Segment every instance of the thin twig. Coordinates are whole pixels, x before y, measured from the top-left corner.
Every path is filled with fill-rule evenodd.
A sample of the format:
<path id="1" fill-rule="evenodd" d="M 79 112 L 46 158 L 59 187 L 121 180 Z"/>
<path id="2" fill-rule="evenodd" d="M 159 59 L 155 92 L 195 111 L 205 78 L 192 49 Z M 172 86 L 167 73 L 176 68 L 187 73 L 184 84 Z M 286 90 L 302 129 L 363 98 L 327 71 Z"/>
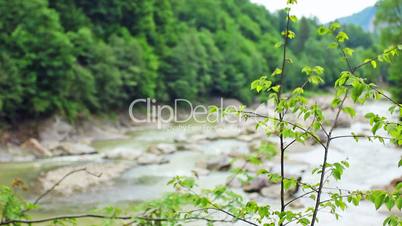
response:
<path id="1" fill-rule="evenodd" d="M 90 175 L 97 177 L 99 177 L 103 174 L 102 173 L 98 174 L 93 174 L 95 173 L 90 172 L 85 168 L 81 168 L 79 169 L 78 169 L 71 171 L 66 174 L 50 188 L 48 189 L 43 193 L 37 197 L 33 203 L 34 205 L 38 204 L 41 200 L 42 199 L 50 193 L 59 185 L 67 178 L 72 175 L 79 172 L 84 171 Z"/>
<path id="2" fill-rule="evenodd" d="M 378 58 L 378 56 L 389 53 L 390 52 L 395 50 L 396 48 L 397 50 L 397 47 L 393 47 L 395 48 L 392 48 L 386 51 L 385 52 L 374 57 L 369 58 L 368 60 L 358 65 L 353 68 L 353 72 L 354 72 L 358 69 L 370 63 Z"/>
<path id="3" fill-rule="evenodd" d="M 389 140 L 395 139 L 396 138 L 386 137 L 378 136 L 362 135 L 342 135 L 338 136 L 334 136 L 330 138 L 331 140 L 343 138 L 379 138 Z"/>
<path id="4" fill-rule="evenodd" d="M 317 139 L 316 135 L 299 125 L 298 125 L 295 123 L 283 120 L 282 122 L 289 124 L 295 127 L 312 136 L 313 139 L 324 148 L 325 148 L 325 144 L 318 138 Z M 273 117 L 256 113 L 255 112 L 243 111 L 242 113 L 248 114 L 248 116 L 252 115 L 252 116 L 264 118 L 269 119 L 276 121 L 280 121 L 280 119 Z"/>

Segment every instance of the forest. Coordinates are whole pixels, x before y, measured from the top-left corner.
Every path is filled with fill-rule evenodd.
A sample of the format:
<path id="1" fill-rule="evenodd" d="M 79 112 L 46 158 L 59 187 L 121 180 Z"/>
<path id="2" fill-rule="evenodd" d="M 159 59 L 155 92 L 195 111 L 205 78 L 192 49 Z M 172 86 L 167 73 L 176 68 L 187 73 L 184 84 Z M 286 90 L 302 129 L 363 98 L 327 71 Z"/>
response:
<path id="1" fill-rule="evenodd" d="M 297 8 L 301 0 L 283 0 L 284 8 L 277 11 L 247 0 L 0 0 L 0 225 L 9 226 L 32 225 L 136 225 L 140 226 L 189 225 L 313 226 L 366 225 L 402 226 L 402 154 L 402 55 L 402 0 L 382 0 L 360 12 L 326 23 L 320 23 L 321 16 L 305 18 L 298 15 Z M 178 98 L 196 106 L 189 111 L 175 104 Z M 133 106 L 139 100 L 147 105 L 146 109 Z M 353 24 L 362 15 L 373 18 Z M 339 10 L 345 10 L 345 3 L 339 5 Z M 221 105 L 214 106 L 219 98 Z"/>
<path id="2" fill-rule="evenodd" d="M 118 0 L 86 1 L 74 0 L 58 1 L 36 0 L 17 0 L 13 1 L 0 1 L 0 117 L 11 123 L 23 118 L 46 117 L 56 113 L 66 116 L 71 119 L 91 113 L 105 113 L 126 107 L 136 97 L 152 97 L 167 103 L 177 97 L 201 101 L 212 96 L 219 96 L 236 98 L 247 104 L 253 101 L 249 83 L 263 74 L 271 74 L 280 60 L 281 49 L 273 47 L 281 42 L 280 32 L 284 30 L 284 10 L 272 14 L 262 6 L 255 5 L 247 0 L 185 0 L 138 0 L 132 1 Z M 320 65 L 327 68 L 324 77 L 325 83 L 316 89 L 328 88 L 335 80 L 342 63 L 332 59 L 341 57 L 336 49 L 329 48 L 330 38 L 320 36 L 316 31 L 319 25 L 316 19 L 302 18 L 291 27 L 299 36 L 289 44 L 289 55 L 297 61 L 289 69 L 285 84 L 287 88 L 294 88 L 303 80 L 302 67 L 308 59 L 310 65 Z M 344 26 L 345 32 L 354 34 L 346 42 L 347 46 L 356 49 L 355 58 L 358 62 L 378 52 L 382 46 L 400 41 L 401 35 L 398 22 L 383 31 L 389 40 L 381 39 L 380 35 L 366 32 L 354 25 Z M 400 60 L 388 73 L 387 68 L 378 67 L 375 72 L 363 73 L 368 79 L 386 81 L 393 80 L 396 87 L 400 86 Z M 379 18 L 391 25 L 386 3 L 379 13 Z"/>

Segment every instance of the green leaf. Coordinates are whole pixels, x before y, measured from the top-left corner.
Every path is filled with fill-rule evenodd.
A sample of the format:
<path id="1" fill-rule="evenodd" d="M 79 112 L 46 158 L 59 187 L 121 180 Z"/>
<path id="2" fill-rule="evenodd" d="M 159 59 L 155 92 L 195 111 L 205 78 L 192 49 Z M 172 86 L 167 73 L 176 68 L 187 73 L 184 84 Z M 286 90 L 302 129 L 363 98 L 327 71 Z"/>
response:
<path id="1" fill-rule="evenodd" d="M 374 200 L 375 208 L 378 209 L 379 209 L 384 202 L 385 196 L 385 194 L 383 193 L 381 193 L 377 195 Z"/>
<path id="2" fill-rule="evenodd" d="M 392 197 L 388 196 L 386 196 L 384 200 L 385 204 L 389 211 L 390 210 L 391 210 L 395 204 L 394 199 L 393 201 Z"/>
<path id="3" fill-rule="evenodd" d="M 339 42 L 343 42 L 349 39 L 348 35 L 344 32 L 340 31 L 342 32 L 339 32 L 336 37 L 336 38 Z"/>
<path id="4" fill-rule="evenodd" d="M 279 48 L 284 44 L 282 42 L 278 42 L 277 43 L 276 42 L 274 46 L 275 48 Z"/>
<path id="5" fill-rule="evenodd" d="M 281 85 L 277 85 L 273 87 L 272 86 L 272 90 L 277 93 L 279 92 L 280 86 Z"/>
<path id="6" fill-rule="evenodd" d="M 356 113 L 354 109 L 350 107 L 344 107 L 342 110 L 347 114 L 351 116 L 352 118 L 355 117 Z"/>
<path id="7" fill-rule="evenodd" d="M 377 62 L 375 60 L 371 60 L 373 61 L 370 61 L 371 66 L 375 69 L 377 66 Z"/>
<path id="8" fill-rule="evenodd" d="M 297 22 L 298 18 L 296 16 L 292 15 L 288 17 L 290 18 L 289 19 L 293 22 L 295 22 L 293 23 Z"/>
<path id="9" fill-rule="evenodd" d="M 320 35 L 324 35 L 329 33 L 331 31 L 329 29 L 323 26 L 322 26 L 318 28 L 318 34 Z"/>
<path id="10" fill-rule="evenodd" d="M 332 24 L 331 22 L 330 29 L 330 30 L 335 31 L 341 28 L 341 24 L 337 22 L 333 22 Z"/>
<path id="11" fill-rule="evenodd" d="M 280 75 L 282 72 L 283 71 L 279 68 L 276 68 L 272 74 L 272 76 Z"/>
<path id="12" fill-rule="evenodd" d="M 344 48 L 343 51 L 347 56 L 352 56 L 354 51 L 353 49 L 349 48 Z"/>

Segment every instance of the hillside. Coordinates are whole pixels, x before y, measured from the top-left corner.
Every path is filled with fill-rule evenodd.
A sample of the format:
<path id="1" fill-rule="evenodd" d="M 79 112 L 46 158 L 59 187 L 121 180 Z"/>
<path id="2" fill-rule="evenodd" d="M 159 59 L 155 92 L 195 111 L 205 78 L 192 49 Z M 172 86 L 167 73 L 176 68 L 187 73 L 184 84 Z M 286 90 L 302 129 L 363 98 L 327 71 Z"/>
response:
<path id="1" fill-rule="evenodd" d="M 72 118 L 90 113 L 109 112 L 125 108 L 136 98 L 152 97 L 164 102 L 170 102 L 177 98 L 185 98 L 189 100 L 197 100 L 211 96 L 218 96 L 236 98 L 245 103 L 250 103 L 253 96 L 249 87 L 249 83 L 261 75 L 270 75 L 275 69 L 280 61 L 281 49 L 273 47 L 282 40 L 280 33 L 284 28 L 283 19 L 286 14 L 282 11 L 270 13 L 262 6 L 255 5 L 248 0 L 188 0 L 184 1 L 164 0 L 153 1 L 147 0 L 121 0 L 99 1 L 95 4 L 88 0 L 53 1 L 43 0 L 31 1 L 17 0 L 15 1 L 0 1 L 0 21 L 7 21 L 7 26 L 0 26 L 0 44 L 2 48 L 0 52 L 0 118 L 14 121 L 21 118 L 45 117 L 57 113 L 62 113 Z M 287 88 L 298 86 L 306 79 L 299 74 L 303 65 L 318 65 L 327 68 L 324 79 L 327 85 L 333 82 L 343 65 L 335 60 L 340 54 L 334 49 L 327 49 L 331 39 L 319 37 L 316 31 L 318 23 L 311 19 L 302 18 L 291 28 L 298 36 L 289 42 L 289 56 L 298 61 L 288 69 L 285 83 Z M 360 31 L 353 31 L 355 37 L 368 38 L 368 42 L 349 40 L 347 44 L 353 48 L 360 45 L 367 49 L 371 44 L 368 36 Z M 346 33 L 351 30 L 345 27 Z"/>
<path id="2" fill-rule="evenodd" d="M 361 11 L 352 15 L 338 19 L 339 22 L 343 24 L 352 24 L 357 25 L 361 27 L 366 31 L 374 32 L 374 26 L 373 22 L 375 17 L 376 11 L 377 11 L 375 6 L 370 6 L 372 7 L 368 7 Z"/>

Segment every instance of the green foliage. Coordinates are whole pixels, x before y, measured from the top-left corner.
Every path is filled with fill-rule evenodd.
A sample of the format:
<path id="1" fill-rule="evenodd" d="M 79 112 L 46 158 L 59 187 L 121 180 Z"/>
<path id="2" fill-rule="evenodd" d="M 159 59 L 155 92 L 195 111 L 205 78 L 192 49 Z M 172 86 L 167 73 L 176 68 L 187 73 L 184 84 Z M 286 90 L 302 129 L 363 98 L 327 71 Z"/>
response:
<path id="1" fill-rule="evenodd" d="M 386 0 L 381 0 L 378 4 L 378 9 L 376 17 L 376 24 L 381 27 L 381 38 L 383 46 L 396 45 L 401 45 L 402 41 L 402 29 L 400 23 L 402 19 L 402 13 L 400 9 L 402 8 L 402 1 Z M 394 88 L 392 90 L 393 94 L 400 104 L 402 101 L 402 77 L 401 73 L 402 67 L 402 56 L 398 55 L 394 60 L 393 64 L 388 68 L 389 79 Z"/>
<path id="2" fill-rule="evenodd" d="M 318 36 L 314 31 L 318 25 L 316 21 L 304 18 L 298 19 L 291 14 L 292 29 L 285 31 L 284 24 L 277 19 L 285 14 L 285 10 L 273 15 L 262 7 L 253 4 L 246 0 L 237 1 L 231 0 L 190 0 L 182 2 L 169 0 L 151 1 L 146 0 L 130 1 L 117 0 L 96 2 L 75 0 L 61 1 L 35 0 L 29 1 L 0 1 L 0 43 L 2 47 L 0 51 L 0 117 L 7 120 L 16 120 L 28 115 L 32 117 L 45 116 L 56 113 L 62 113 L 71 118 L 87 113 L 106 112 L 126 106 L 135 97 L 156 97 L 165 102 L 178 97 L 192 99 L 218 95 L 237 98 L 249 104 L 253 97 L 252 92 L 246 86 L 260 75 L 275 70 L 275 65 L 280 62 L 281 49 L 273 47 L 276 42 L 279 48 L 283 43 L 279 31 L 289 39 L 288 60 L 301 59 L 286 71 L 284 89 L 298 87 L 303 79 L 300 75 L 300 71 L 307 62 L 327 68 L 326 73 L 321 78 L 311 77 L 311 83 L 327 87 L 336 79 L 336 69 L 340 66 L 330 59 L 339 56 L 335 49 L 327 50 L 330 38 Z M 350 27 L 352 31 L 361 34 L 360 36 L 370 40 L 370 35 Z M 356 44 L 356 40 L 350 39 L 345 42 L 353 48 Z M 371 48 L 371 43 L 367 41 L 362 47 Z M 342 42 L 346 37 L 340 32 L 339 37 Z M 360 56 L 362 52 L 356 51 L 354 55 Z M 351 53 L 351 49 L 345 49 L 346 53 Z M 290 6 L 297 1 L 289 1 Z"/>

